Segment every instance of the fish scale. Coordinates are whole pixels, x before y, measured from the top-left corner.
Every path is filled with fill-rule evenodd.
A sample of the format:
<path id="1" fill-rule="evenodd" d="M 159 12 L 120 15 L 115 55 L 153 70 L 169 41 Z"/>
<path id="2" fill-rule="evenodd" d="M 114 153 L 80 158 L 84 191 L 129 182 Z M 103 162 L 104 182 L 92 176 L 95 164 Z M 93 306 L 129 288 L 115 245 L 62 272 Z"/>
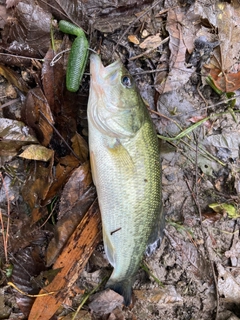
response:
<path id="1" fill-rule="evenodd" d="M 97 191 L 102 220 L 104 248 L 109 261 L 115 269 L 106 285 L 124 296 L 125 304 L 129 305 L 131 298 L 131 288 L 136 274 L 147 246 L 159 237 L 163 228 L 161 193 L 161 185 L 160 162 L 157 136 L 150 117 L 146 108 L 129 73 L 119 61 L 115 62 L 107 67 L 103 66 L 99 57 L 94 54 L 90 60 L 90 68 L 91 78 L 88 108 L 89 140 L 90 156 L 93 178 Z"/>

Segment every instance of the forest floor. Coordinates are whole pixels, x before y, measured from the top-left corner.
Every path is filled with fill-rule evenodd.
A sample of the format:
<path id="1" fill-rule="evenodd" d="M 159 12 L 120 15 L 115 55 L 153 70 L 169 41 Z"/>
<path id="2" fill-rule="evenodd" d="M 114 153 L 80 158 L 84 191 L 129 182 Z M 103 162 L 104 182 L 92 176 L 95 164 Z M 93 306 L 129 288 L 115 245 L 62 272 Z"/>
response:
<path id="1" fill-rule="evenodd" d="M 240 68 L 240 44 L 238 40 L 240 24 L 240 1 L 192 1 L 188 0 L 142 1 L 142 5 L 134 6 L 130 0 L 107 2 L 73 0 L 70 5 L 64 0 L 40 1 L 1 1 L 0 10 L 1 15 L 0 78 L 0 211 L 1 235 L 0 258 L 1 276 L 0 299 L 0 319 L 105 319 L 152 320 L 165 319 L 188 320 L 235 320 L 240 319 L 240 155 Z M 166 225 L 163 240 L 159 249 L 149 257 L 145 257 L 133 287 L 133 301 L 129 309 L 123 306 L 121 297 L 112 291 L 104 289 L 104 282 L 112 270 L 105 257 L 102 241 L 100 217 L 88 162 L 87 127 L 86 111 L 89 88 L 89 65 L 79 90 L 75 93 L 66 92 L 65 83 L 67 52 L 52 66 L 50 62 L 57 52 L 70 48 L 74 37 L 59 32 L 57 22 L 61 19 L 70 20 L 87 31 L 90 47 L 100 53 L 105 66 L 120 58 L 133 76 L 150 112 L 158 134 L 161 153 L 163 202 Z M 51 50 L 50 37 L 56 48 Z"/>

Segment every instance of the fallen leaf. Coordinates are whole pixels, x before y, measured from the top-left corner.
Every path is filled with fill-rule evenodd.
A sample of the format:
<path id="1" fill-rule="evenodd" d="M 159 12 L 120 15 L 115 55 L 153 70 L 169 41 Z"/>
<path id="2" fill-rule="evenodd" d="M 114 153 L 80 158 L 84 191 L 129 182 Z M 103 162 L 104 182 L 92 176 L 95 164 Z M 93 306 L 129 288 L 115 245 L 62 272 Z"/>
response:
<path id="1" fill-rule="evenodd" d="M 53 179 L 45 199 L 45 203 L 43 203 L 43 205 L 49 203 L 49 199 L 50 201 L 59 191 L 63 186 L 70 176 L 73 170 L 79 166 L 79 160 L 73 155 L 68 155 L 59 159 L 57 164 L 54 168 L 54 174 Z"/>
<path id="2" fill-rule="evenodd" d="M 128 35 L 128 41 L 134 44 L 138 45 L 140 43 L 138 37 L 135 35 Z"/>
<path id="3" fill-rule="evenodd" d="M 87 161 L 89 151 L 88 150 L 88 145 L 86 141 L 80 134 L 76 133 L 71 140 L 72 142 L 72 147 L 74 151 L 78 156 L 80 160 L 81 163 L 83 163 L 86 161 Z"/>
<path id="4" fill-rule="evenodd" d="M 11 160 L 12 157 L 16 156 L 21 148 L 26 145 L 35 143 L 38 144 L 38 140 L 36 138 L 32 133 L 30 128 L 26 126 L 23 122 L 18 121 L 4 118 L 0 118 L 0 162 L 2 166 L 5 162 Z"/>
<path id="5" fill-rule="evenodd" d="M 4 28 L 2 38 L 4 42 L 4 45 L 8 48 L 8 52 L 15 53 L 20 55 L 24 55 L 30 57 L 35 57 L 41 58 L 46 52 L 50 44 L 50 35 L 51 21 L 52 17 L 50 13 L 43 9 L 36 3 L 29 1 L 20 1 L 16 6 L 14 10 L 10 12 L 14 15 L 7 22 Z"/>
<path id="6" fill-rule="evenodd" d="M 218 285 L 219 294 L 221 295 L 221 299 L 224 299 L 224 301 L 238 304 L 240 299 L 240 280 L 238 276 L 234 277 L 232 273 L 226 270 L 222 265 L 218 263 L 217 265 L 218 275 L 218 282 L 217 287 Z"/>
<path id="7" fill-rule="evenodd" d="M 42 256 L 44 249 L 44 245 L 46 245 L 46 237 L 44 231 L 39 231 L 35 235 L 31 234 L 31 240 L 30 245 L 24 248 L 19 250 L 16 254 L 12 255 L 10 259 L 13 266 L 13 270 L 11 278 L 11 282 L 15 285 L 21 290 L 27 294 L 37 294 L 42 286 L 42 284 L 35 279 L 42 271 L 47 270 Z M 16 290 L 16 299 L 18 306 L 27 317 L 34 301 L 34 298 L 20 293 Z M 34 245 L 34 241 L 38 243 Z"/>
<path id="8" fill-rule="evenodd" d="M 123 304 L 124 300 L 122 296 L 114 291 L 109 289 L 107 289 L 99 293 L 94 294 L 91 298 L 92 302 L 89 303 L 89 307 L 92 313 L 94 313 L 98 316 L 103 316 L 108 314 L 112 312 L 117 307 L 121 309 L 123 308 Z"/>
<path id="9" fill-rule="evenodd" d="M 229 204 L 225 203 L 211 203 L 213 204 L 209 204 L 209 207 L 215 211 L 216 213 L 220 213 L 222 214 L 227 213 L 229 217 L 229 218 L 234 219 L 238 219 L 236 218 L 240 217 L 240 213 L 239 215 L 234 205 Z"/>
<path id="10" fill-rule="evenodd" d="M 162 306 L 172 304 L 179 305 L 183 305 L 183 299 L 181 295 L 177 293 L 174 287 L 175 286 L 168 285 L 170 286 L 165 286 L 164 288 L 160 288 L 148 290 L 143 290 L 145 289 L 139 290 L 134 290 L 134 293 L 138 299 L 144 301 L 145 303 L 148 302 L 158 304 Z"/>
<path id="11" fill-rule="evenodd" d="M 0 73 L 3 77 L 7 79 L 8 82 L 16 87 L 21 91 L 26 94 L 29 90 L 29 88 L 27 84 L 19 74 L 10 68 L 4 65 L 0 64 Z"/>
<path id="12" fill-rule="evenodd" d="M 54 157 L 53 159 L 53 155 L 48 164 L 40 161 L 36 162 L 32 161 L 28 166 L 28 178 L 25 183 L 22 189 L 22 195 L 25 201 L 28 205 L 31 211 L 35 209 L 40 207 L 41 202 L 45 199 L 49 189 L 52 183 L 53 178 L 52 173 Z"/>
<path id="13" fill-rule="evenodd" d="M 30 90 L 27 95 L 25 103 L 21 111 L 21 116 L 23 121 L 30 127 L 34 130 L 38 139 L 43 146 L 47 146 L 51 139 L 53 132 L 53 126 L 54 122 L 52 114 L 50 108 L 46 99 L 41 89 L 37 87 Z"/>
<path id="14" fill-rule="evenodd" d="M 161 36 L 160 38 L 160 33 L 155 34 L 157 35 L 150 36 L 145 39 L 139 46 L 141 49 L 155 49 L 161 44 L 162 40 Z"/>
<path id="15" fill-rule="evenodd" d="M 194 69 L 190 69 L 186 67 L 186 62 L 185 60 L 187 48 L 184 41 L 183 37 L 182 26 L 182 21 L 185 14 L 178 8 L 173 9 L 169 9 L 167 21 L 166 28 L 169 33 L 170 38 L 169 45 L 171 52 L 169 66 L 169 72 L 166 78 L 162 80 L 162 75 L 159 75 L 161 78 L 156 77 L 155 84 L 157 90 L 160 94 L 175 90 L 181 86 L 182 86 L 188 81 L 190 76 Z"/>
<path id="16" fill-rule="evenodd" d="M 240 46 L 238 40 L 239 36 L 240 18 L 239 19 L 240 11 L 240 6 L 234 6 L 228 3 L 218 3 L 216 6 L 216 26 L 218 30 L 219 46 L 215 49 L 210 61 L 205 67 L 210 69 L 209 75 L 212 79 L 215 85 L 220 91 L 225 92 L 234 92 L 240 88 L 240 68 L 238 63 L 240 56 L 239 54 L 240 50 Z"/>
<path id="17" fill-rule="evenodd" d="M 214 82 L 215 86 L 220 90 L 227 93 L 229 92 L 233 92 L 239 89 L 240 87 L 240 71 L 239 71 L 235 73 L 226 73 L 221 70 L 217 68 L 212 68 L 209 74 Z"/>
<path id="18" fill-rule="evenodd" d="M 60 201 L 60 205 L 58 217 L 58 221 L 55 227 L 55 235 L 49 244 L 46 256 L 47 265 L 49 266 L 53 264 L 62 249 L 80 221 L 93 202 L 96 197 L 96 191 L 94 186 L 93 186 L 89 163 L 87 162 L 82 165 L 73 171 L 73 173 L 64 187 L 61 197 Z"/>
<path id="19" fill-rule="evenodd" d="M 54 155 L 54 151 L 43 146 L 37 145 L 29 145 L 31 146 L 27 146 L 24 150 L 19 156 L 20 157 L 31 160 L 45 161 L 49 161 L 53 156 Z"/>

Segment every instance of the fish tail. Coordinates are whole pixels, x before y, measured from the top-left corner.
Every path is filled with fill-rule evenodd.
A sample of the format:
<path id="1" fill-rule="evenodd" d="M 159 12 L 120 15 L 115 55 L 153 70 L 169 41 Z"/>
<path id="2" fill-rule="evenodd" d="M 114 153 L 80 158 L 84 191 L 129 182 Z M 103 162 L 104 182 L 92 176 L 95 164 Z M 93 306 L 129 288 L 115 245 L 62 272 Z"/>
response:
<path id="1" fill-rule="evenodd" d="M 106 285 L 106 288 L 109 288 L 113 290 L 123 296 L 125 306 L 129 306 L 131 302 L 132 294 L 132 281 L 128 279 L 125 279 L 121 281 L 116 282 L 110 279 L 109 280 Z"/>

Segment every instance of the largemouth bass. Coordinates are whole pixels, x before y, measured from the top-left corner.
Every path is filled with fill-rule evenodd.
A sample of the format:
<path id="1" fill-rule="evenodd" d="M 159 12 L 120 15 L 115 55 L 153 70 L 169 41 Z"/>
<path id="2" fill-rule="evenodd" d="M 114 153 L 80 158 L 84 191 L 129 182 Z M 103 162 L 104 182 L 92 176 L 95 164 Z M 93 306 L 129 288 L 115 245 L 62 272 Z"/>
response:
<path id="1" fill-rule="evenodd" d="M 88 110 L 89 139 L 90 157 L 93 179 L 96 186 L 101 214 L 104 246 L 107 257 L 114 269 L 106 286 L 123 295 L 125 304 L 129 305 L 131 301 L 132 285 L 147 246 L 156 240 L 162 228 L 161 179 L 158 140 L 154 127 L 145 105 L 137 89 L 133 79 L 119 60 L 104 68 L 98 55 L 92 54 L 90 58 L 90 71 L 91 77 Z"/>

